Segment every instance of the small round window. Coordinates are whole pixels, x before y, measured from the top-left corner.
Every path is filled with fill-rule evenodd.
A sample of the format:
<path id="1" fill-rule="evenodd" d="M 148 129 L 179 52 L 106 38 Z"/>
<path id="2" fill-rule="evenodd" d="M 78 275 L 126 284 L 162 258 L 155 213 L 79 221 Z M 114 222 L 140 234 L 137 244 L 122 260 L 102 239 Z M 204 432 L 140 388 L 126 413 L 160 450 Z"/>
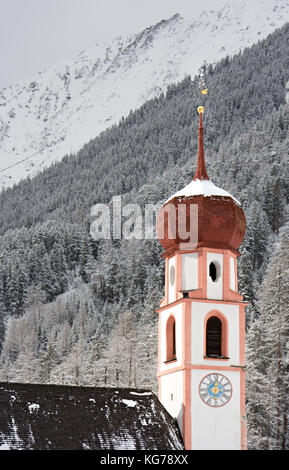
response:
<path id="1" fill-rule="evenodd" d="M 171 286 L 173 286 L 175 282 L 175 267 L 173 266 L 171 266 L 170 271 L 170 282 Z"/>
<path id="2" fill-rule="evenodd" d="M 214 261 L 210 263 L 209 268 L 209 276 L 213 282 L 217 282 L 220 277 L 221 273 L 221 267 L 219 262 L 215 261 Z"/>

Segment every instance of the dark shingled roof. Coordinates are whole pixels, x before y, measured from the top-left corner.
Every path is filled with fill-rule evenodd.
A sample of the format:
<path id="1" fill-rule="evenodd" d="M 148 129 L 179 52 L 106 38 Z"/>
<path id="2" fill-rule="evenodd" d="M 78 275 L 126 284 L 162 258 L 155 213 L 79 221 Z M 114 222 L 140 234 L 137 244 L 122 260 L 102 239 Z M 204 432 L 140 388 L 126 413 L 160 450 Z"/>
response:
<path id="1" fill-rule="evenodd" d="M 33 384 L 24 384 L 0 383 L 0 449 L 32 449 L 45 450 L 68 449 L 161 450 L 175 450 L 184 449 L 182 439 L 176 422 L 167 412 L 152 392 L 141 390 L 100 388 Z"/>

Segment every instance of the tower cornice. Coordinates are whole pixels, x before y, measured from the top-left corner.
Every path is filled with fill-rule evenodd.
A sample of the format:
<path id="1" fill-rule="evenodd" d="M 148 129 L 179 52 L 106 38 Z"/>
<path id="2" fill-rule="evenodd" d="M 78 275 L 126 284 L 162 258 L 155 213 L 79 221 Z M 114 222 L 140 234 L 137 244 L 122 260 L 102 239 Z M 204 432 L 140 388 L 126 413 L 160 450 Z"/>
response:
<path id="1" fill-rule="evenodd" d="M 181 303 L 193 303 L 197 302 L 224 305 L 230 305 L 241 306 L 245 307 L 250 304 L 248 303 L 250 302 L 240 301 L 221 300 L 213 299 L 191 298 L 180 298 L 175 301 L 168 304 L 155 310 L 158 314 L 159 313 L 163 311 Z"/>

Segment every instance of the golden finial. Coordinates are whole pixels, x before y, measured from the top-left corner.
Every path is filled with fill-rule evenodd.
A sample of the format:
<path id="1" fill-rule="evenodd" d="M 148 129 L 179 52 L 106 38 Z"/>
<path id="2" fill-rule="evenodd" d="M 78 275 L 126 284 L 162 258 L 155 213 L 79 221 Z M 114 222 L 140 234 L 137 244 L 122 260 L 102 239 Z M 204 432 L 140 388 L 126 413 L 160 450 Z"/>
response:
<path id="1" fill-rule="evenodd" d="M 203 106 L 199 106 L 197 109 L 198 113 L 201 114 L 199 113 L 204 113 L 204 107 Z"/>

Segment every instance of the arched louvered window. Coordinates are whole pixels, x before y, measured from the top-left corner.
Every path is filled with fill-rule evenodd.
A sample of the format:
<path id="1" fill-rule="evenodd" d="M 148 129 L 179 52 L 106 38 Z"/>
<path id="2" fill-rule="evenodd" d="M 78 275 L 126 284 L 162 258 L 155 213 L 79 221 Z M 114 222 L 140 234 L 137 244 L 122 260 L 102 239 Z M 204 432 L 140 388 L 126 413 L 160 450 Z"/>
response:
<path id="1" fill-rule="evenodd" d="M 176 360 L 176 335 L 175 318 L 172 316 L 170 316 L 167 322 L 166 333 L 167 354 L 166 360 L 167 362 L 171 361 Z"/>
<path id="2" fill-rule="evenodd" d="M 206 327 L 206 357 L 222 357 L 222 322 L 217 316 L 213 316 L 208 319 Z"/>

